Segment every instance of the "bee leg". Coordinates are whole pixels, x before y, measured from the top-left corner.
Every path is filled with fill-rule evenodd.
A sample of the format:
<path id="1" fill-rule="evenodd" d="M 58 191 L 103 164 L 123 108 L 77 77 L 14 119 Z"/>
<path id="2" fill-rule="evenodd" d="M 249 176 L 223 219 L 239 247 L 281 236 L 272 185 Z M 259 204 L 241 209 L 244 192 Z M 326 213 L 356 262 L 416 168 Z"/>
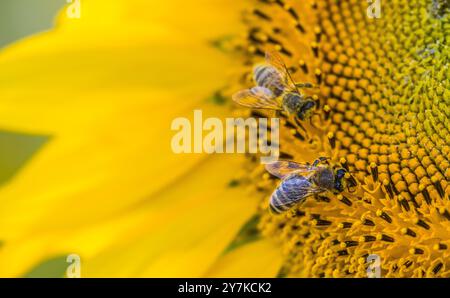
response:
<path id="1" fill-rule="evenodd" d="M 317 194 L 313 196 L 315 201 L 318 202 L 323 202 L 323 200 L 321 196 Z"/>
<path id="2" fill-rule="evenodd" d="M 325 161 L 328 165 L 329 164 L 328 161 L 330 158 L 328 157 L 320 157 L 313 162 L 313 166 L 315 167 L 320 163 L 324 163 Z"/>
<path id="3" fill-rule="evenodd" d="M 321 112 L 320 114 L 318 111 L 314 111 L 309 119 L 309 124 L 316 129 L 321 130 L 323 130 L 323 126 L 321 126 L 323 121 L 322 120 Z M 313 121 L 314 116 L 316 116 L 317 121 L 315 122 Z M 318 126 L 316 122 L 318 122 L 319 125 Z"/>
<path id="4" fill-rule="evenodd" d="M 327 196 L 315 195 L 314 194 L 314 199 L 318 202 L 324 202 L 329 203 L 330 201 L 330 200 Z"/>
<path id="5" fill-rule="evenodd" d="M 305 128 L 301 123 L 297 117 L 294 117 L 294 122 L 298 128 L 300 128 L 304 134 L 306 138 L 306 139 L 310 139 L 310 137 L 306 129 Z"/>
<path id="6" fill-rule="evenodd" d="M 318 88 L 317 86 L 311 83 L 295 83 L 295 86 L 298 88 Z"/>
<path id="7" fill-rule="evenodd" d="M 281 115 L 279 110 L 275 110 L 274 113 L 275 113 L 274 117 L 275 115 L 275 118 L 280 118 Z"/>
<path id="8" fill-rule="evenodd" d="M 313 121 L 313 117 L 310 117 L 309 120 L 309 124 L 313 127 L 317 129 L 321 129 L 318 127 L 317 127 Z M 315 115 L 319 115 L 316 113 L 312 114 Z"/>

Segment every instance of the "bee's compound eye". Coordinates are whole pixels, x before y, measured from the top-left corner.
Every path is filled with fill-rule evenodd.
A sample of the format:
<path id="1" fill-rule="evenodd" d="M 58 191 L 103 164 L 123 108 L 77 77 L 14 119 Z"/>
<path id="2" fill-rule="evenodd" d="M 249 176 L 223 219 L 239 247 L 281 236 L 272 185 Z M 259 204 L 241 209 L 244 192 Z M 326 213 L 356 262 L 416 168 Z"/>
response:
<path id="1" fill-rule="evenodd" d="M 343 169 L 339 169 L 339 171 L 338 169 L 336 173 L 337 177 L 337 178 L 342 179 L 345 175 L 346 171 Z"/>
<path id="2" fill-rule="evenodd" d="M 309 110 L 315 107 L 316 105 L 317 104 L 313 101 L 309 101 L 305 104 L 304 108 L 305 110 Z"/>
<path id="3" fill-rule="evenodd" d="M 309 118 L 312 113 L 312 111 L 316 104 L 314 101 L 308 101 L 302 106 L 300 111 L 298 112 L 297 117 L 302 121 Z"/>

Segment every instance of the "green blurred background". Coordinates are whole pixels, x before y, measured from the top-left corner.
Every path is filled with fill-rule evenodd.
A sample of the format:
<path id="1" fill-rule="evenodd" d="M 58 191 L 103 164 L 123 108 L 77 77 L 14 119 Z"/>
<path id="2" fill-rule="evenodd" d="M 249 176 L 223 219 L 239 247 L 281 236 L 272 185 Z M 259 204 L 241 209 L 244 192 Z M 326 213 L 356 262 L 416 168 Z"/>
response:
<path id="1" fill-rule="evenodd" d="M 0 49 L 9 44 L 31 34 L 47 30 L 51 28 L 55 17 L 61 7 L 66 4 L 66 0 L 0 0 Z M 26 135 L 15 132 L 4 131 L 0 127 L 0 187 L 15 175 L 36 151 L 38 151 L 47 141 L 48 137 L 44 136 Z M 64 255 L 47 261 L 34 268 L 24 276 L 28 277 L 63 277 L 68 264 Z M 0 248 L 2 244 L 0 240 Z"/>
<path id="2" fill-rule="evenodd" d="M 58 10 L 66 3 L 66 0 L 0 0 L 0 50 L 5 46 L 31 34 L 38 32 L 47 30 L 51 28 Z M 0 187 L 15 175 L 36 151 L 44 145 L 48 138 L 44 136 L 25 135 L 17 132 L 13 132 L 5 131 L 0 128 Z"/>
<path id="3" fill-rule="evenodd" d="M 0 0 L 0 48 L 14 41 L 36 32 L 47 30 L 53 25 L 54 18 L 58 11 L 68 1 L 64 0 Z"/>
<path id="4" fill-rule="evenodd" d="M 0 49 L 7 45 L 32 34 L 50 29 L 58 12 L 67 2 L 67 0 L 0 0 Z M 43 147 L 50 137 L 16 133 L 5 131 L 0 128 L 0 187 L 15 175 L 31 157 L 34 154 Z M 67 268 L 66 256 L 59 256 L 46 261 L 40 264 L 23 276 L 25 277 L 63 277 Z M 2 244 L 0 240 L 0 248 Z"/>

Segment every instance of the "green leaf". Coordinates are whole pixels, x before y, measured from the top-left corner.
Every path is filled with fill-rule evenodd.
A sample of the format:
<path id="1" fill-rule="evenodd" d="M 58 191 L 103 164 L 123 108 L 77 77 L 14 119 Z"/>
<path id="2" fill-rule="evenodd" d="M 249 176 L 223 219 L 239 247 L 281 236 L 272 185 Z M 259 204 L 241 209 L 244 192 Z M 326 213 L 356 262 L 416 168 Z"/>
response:
<path id="1" fill-rule="evenodd" d="M 233 41 L 237 38 L 233 35 L 223 35 L 225 36 L 221 36 L 214 39 L 209 42 L 211 46 L 217 49 L 222 52 L 227 53 L 231 53 L 234 49 Z"/>
<path id="2" fill-rule="evenodd" d="M 0 185 L 1 185 L 11 179 L 44 144 L 49 140 L 48 136 L 31 135 L 9 132 L 0 130 Z"/>
<path id="3" fill-rule="evenodd" d="M 276 278 L 286 278 L 289 271 L 287 267 L 283 266 L 282 266 L 276 276 Z"/>
<path id="4" fill-rule="evenodd" d="M 67 256 L 65 255 L 49 259 L 41 263 L 34 268 L 22 277 L 29 278 L 63 278 L 67 269 L 70 264 L 66 260 Z"/>
<path id="5" fill-rule="evenodd" d="M 41 0 L 37 1 L 23 0 L 0 0 L 0 47 L 35 33 L 49 29 L 53 26 L 54 19 L 58 11 L 68 2 L 65 0 Z"/>
<path id="6" fill-rule="evenodd" d="M 257 240 L 261 238 L 260 232 L 257 226 L 260 220 L 260 214 L 256 214 L 250 218 L 243 226 L 229 246 L 225 249 L 224 254 L 229 252 L 243 245 Z"/>
<path id="7" fill-rule="evenodd" d="M 227 97 L 226 99 L 220 90 L 218 91 L 217 91 L 206 100 L 209 102 L 211 102 L 216 105 L 224 105 L 226 103 L 227 99 Z"/>

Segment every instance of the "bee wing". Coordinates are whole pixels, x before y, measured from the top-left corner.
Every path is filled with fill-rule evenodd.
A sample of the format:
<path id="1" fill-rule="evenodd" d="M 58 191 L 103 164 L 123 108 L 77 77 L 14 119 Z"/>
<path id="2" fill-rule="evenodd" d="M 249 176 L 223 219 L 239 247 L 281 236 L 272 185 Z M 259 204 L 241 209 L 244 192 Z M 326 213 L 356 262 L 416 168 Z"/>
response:
<path id="1" fill-rule="evenodd" d="M 304 196 L 302 197 L 307 197 L 313 195 L 321 193 L 325 191 L 326 190 L 314 184 L 310 185 L 312 186 L 306 187 L 300 187 L 299 192 Z"/>
<path id="2" fill-rule="evenodd" d="M 304 200 L 307 197 L 318 194 L 324 192 L 324 189 L 323 189 L 312 183 L 308 184 L 305 184 L 297 185 L 295 189 L 291 190 L 293 195 L 297 196 L 297 200 L 296 202 Z"/>
<path id="3" fill-rule="evenodd" d="M 300 164 L 292 161 L 275 161 L 277 162 L 270 163 L 265 166 L 267 171 L 273 175 L 281 179 L 283 179 L 290 174 L 295 173 L 293 172 L 300 174 L 305 175 L 313 172 L 317 170 L 317 167 L 312 166 L 304 164 Z"/>
<path id="4" fill-rule="evenodd" d="M 295 82 L 293 80 L 286 65 L 281 57 L 278 52 L 273 50 L 274 51 L 267 51 L 265 55 L 265 58 L 266 62 L 276 68 L 281 75 L 288 86 L 290 88 L 293 90 L 296 90 Z"/>
<path id="5" fill-rule="evenodd" d="M 282 110 L 281 105 L 272 92 L 272 91 L 264 87 L 259 86 L 249 89 L 240 91 L 233 95 L 232 99 L 237 103 L 243 106 L 254 108 L 271 109 L 278 110 Z"/>

